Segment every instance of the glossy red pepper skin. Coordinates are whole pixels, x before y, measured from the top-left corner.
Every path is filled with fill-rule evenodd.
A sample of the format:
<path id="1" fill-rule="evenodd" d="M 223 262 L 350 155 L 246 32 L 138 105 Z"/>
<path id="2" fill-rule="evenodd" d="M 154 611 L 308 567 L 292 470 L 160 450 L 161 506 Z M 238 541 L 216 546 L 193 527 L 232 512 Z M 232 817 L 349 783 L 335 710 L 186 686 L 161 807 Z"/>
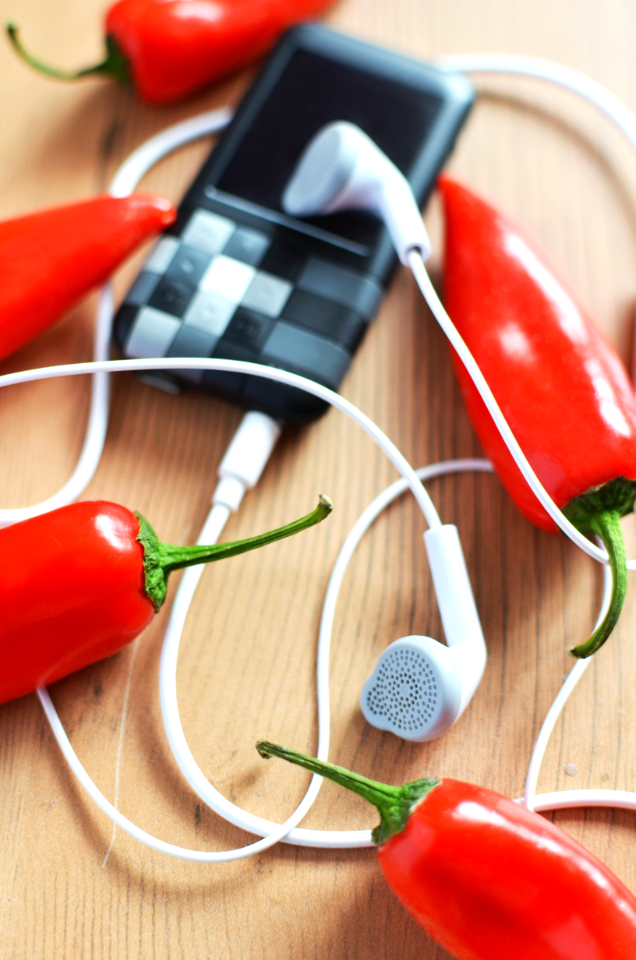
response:
<path id="1" fill-rule="evenodd" d="M 0 223 L 0 261 L 3 266 L 3 277 L 0 286 L 0 359 L 16 350 L 47 329 L 91 290 L 105 281 L 126 257 L 144 240 L 170 225 L 176 217 L 176 210 L 169 201 L 159 196 L 141 193 L 123 198 L 100 196 L 75 204 L 41 211 Z"/>
<path id="2" fill-rule="evenodd" d="M 122 506 L 105 501 L 86 501 L 72 504 L 0 530 L 0 704 L 31 691 L 116 652 L 140 634 L 164 602 L 168 577 L 173 570 L 235 556 L 294 534 L 321 522 L 332 510 L 331 500 L 321 495 L 318 507 L 306 516 L 273 530 L 238 542 L 207 545 L 177 546 L 160 542 L 147 520 Z"/>
<path id="3" fill-rule="evenodd" d="M 554 824 L 498 793 L 457 780 L 442 779 L 412 811 L 402 832 L 394 835 L 378 848 L 378 859 L 385 878 L 404 906 L 438 943 L 460 960 L 632 960 L 636 955 L 636 898 L 604 864 Z"/>
<path id="4" fill-rule="evenodd" d="M 167 0 L 120 0 L 111 7 L 106 16 L 106 32 L 128 62 L 131 79 L 137 94 L 148 103 L 165 104 L 185 98 L 254 61 L 268 51 L 282 32 L 295 23 L 318 17 L 332 0 Z"/>
<path id="5" fill-rule="evenodd" d="M 0 530 L 0 596 L 2 600 L 2 616 L 0 620 L 0 703 L 13 699 L 113 653 L 135 638 L 153 619 L 155 608 L 144 590 L 143 546 L 136 539 L 139 532 L 139 518 L 125 507 L 102 501 L 88 501 L 70 505 Z"/>
<path id="6" fill-rule="evenodd" d="M 74 72 L 62 71 L 36 59 L 23 48 L 14 23 L 7 26 L 10 41 L 20 56 L 33 67 L 57 79 L 72 80 L 92 74 L 109 75 L 122 85 L 132 87 L 140 98 L 149 104 L 166 105 L 188 97 L 263 56 L 286 29 L 300 22 L 317 18 L 334 0 L 118 0 L 106 13 L 106 57 L 102 63 Z"/>
<path id="7" fill-rule="evenodd" d="M 636 955 L 636 897 L 604 864 L 556 825 L 495 791 L 452 779 L 424 779 L 398 786 L 386 785 L 267 741 L 259 741 L 256 746 L 262 758 L 279 757 L 332 780 L 375 805 L 382 820 L 371 836 L 378 845 L 379 864 L 388 883 L 408 911 L 432 937 L 459 960 L 632 960 Z"/>
<path id="8" fill-rule="evenodd" d="M 592 488 L 619 477 L 636 480 L 636 408 L 633 389 L 620 358 L 566 287 L 548 266 L 544 257 L 518 226 L 462 185 L 444 177 L 439 180 L 445 215 L 444 297 L 447 310 L 475 358 L 529 462 L 557 505 L 561 507 Z M 463 364 L 453 355 L 454 367 L 469 416 L 483 448 L 514 502 L 528 519 L 545 530 L 556 532 L 556 527 L 525 482 Z"/>

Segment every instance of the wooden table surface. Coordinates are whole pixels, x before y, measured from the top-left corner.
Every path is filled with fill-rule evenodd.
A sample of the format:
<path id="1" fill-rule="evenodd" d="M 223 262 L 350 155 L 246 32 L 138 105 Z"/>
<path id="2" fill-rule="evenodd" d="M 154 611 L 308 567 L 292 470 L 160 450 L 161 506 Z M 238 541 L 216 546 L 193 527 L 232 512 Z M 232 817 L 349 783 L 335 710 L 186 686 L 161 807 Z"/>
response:
<path id="1" fill-rule="evenodd" d="M 281 845 L 249 860 L 214 867 L 178 862 L 138 845 L 97 810 L 68 771 L 34 694 L 0 707 L 0 836 L 0 954 L 1 958 L 293 960 L 439 960 L 446 956 L 408 916 L 387 889 L 371 850 L 324 852 Z M 588 633 L 600 601 L 600 569 L 563 538 L 538 532 L 516 512 L 495 477 L 467 475 L 429 484 L 444 520 L 458 524 L 489 648 L 487 674 L 466 714 L 447 736 L 430 744 L 405 744 L 364 724 L 358 704 L 359 690 L 384 646 L 411 632 L 442 636 L 421 539 L 423 522 L 409 497 L 395 504 L 368 534 L 347 575 L 336 619 L 332 663 L 332 760 L 394 783 L 425 775 L 458 776 L 518 797 L 538 728 L 571 663 L 566 649 Z M 274 819 L 288 816 L 308 784 L 303 771 L 258 759 L 253 743 L 261 736 L 312 752 L 316 744 L 314 662 L 320 606 L 331 565 L 354 518 L 396 473 L 359 430 L 333 410 L 315 425 L 285 433 L 260 483 L 223 534 L 233 540 L 305 513 L 321 489 L 336 501 L 334 516 L 314 532 L 208 569 L 188 620 L 179 667 L 179 699 L 186 736 L 203 771 L 225 795 L 254 813 Z M 537 82 L 479 80 L 480 98 L 449 168 L 526 223 L 629 362 L 636 288 L 636 165 L 617 133 L 585 106 Z M 117 166 L 145 138 L 178 120 L 239 99 L 251 76 L 242 73 L 178 107 L 146 108 L 105 80 L 71 86 L 48 81 L 23 67 L 5 44 L 0 46 L 0 217 L 81 198 L 104 189 Z M 166 840 L 200 849 L 225 849 L 252 839 L 219 819 L 193 796 L 171 757 L 161 721 L 156 680 L 165 610 L 139 640 L 119 654 L 54 685 L 52 695 L 79 756 L 103 792 L 140 826 Z M 339 29 L 420 58 L 467 51 L 506 51 L 550 58 L 586 72 L 636 107 L 636 15 L 629 0 L 534 0 L 533 4 L 493 0 L 342 0 L 326 21 Z M 105 455 L 85 497 L 117 500 L 145 513 L 165 540 L 192 542 L 207 511 L 217 465 L 242 413 L 224 402 L 192 392 L 171 398 L 125 374 L 116 376 Z M 415 465 L 479 452 L 451 373 L 446 344 L 405 270 L 399 272 L 343 386 L 343 393 L 377 421 Z M 597 658 L 570 702 L 549 749 L 538 788 L 635 787 L 636 584 L 632 580 L 617 632 Z M 82 443 L 90 382 L 79 378 L 13 388 L 3 393 L 0 408 L 0 494 L 3 507 L 31 504 L 53 493 L 69 475 Z M 1 18 L 18 17 L 32 51 L 64 65 L 82 65 L 99 57 L 102 0 L 0 0 Z M 582 810 L 560 813 L 554 818 L 636 889 L 635 824 L 631 812 Z M 95 299 L 93 295 L 48 333 L 0 365 L 0 372 L 90 358 Z M 375 822 L 367 804 L 327 784 L 306 821 L 307 827 L 366 828 Z M 209 147 L 199 142 L 163 162 L 146 178 L 145 185 L 178 201 Z M 437 248 L 441 234 L 436 200 L 426 213 Z M 118 273 L 120 295 L 142 255 Z M 624 523 L 632 555 L 636 549 L 633 521 Z"/>

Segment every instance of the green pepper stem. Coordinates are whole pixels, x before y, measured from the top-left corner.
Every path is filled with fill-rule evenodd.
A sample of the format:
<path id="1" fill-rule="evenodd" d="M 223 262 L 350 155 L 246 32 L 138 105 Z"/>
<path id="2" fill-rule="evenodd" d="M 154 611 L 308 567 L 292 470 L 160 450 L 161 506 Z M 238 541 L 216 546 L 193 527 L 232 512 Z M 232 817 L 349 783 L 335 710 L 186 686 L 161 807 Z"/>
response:
<path id="1" fill-rule="evenodd" d="M 232 557 L 261 547 L 295 534 L 319 523 L 329 515 L 333 508 L 333 504 L 329 498 L 321 494 L 319 498 L 319 503 L 315 510 L 299 519 L 271 531 L 239 541 L 208 546 L 202 545 L 181 546 L 159 543 L 159 547 L 162 569 L 166 575 L 176 570 L 201 563 Z"/>
<path id="2" fill-rule="evenodd" d="M 592 655 L 604 644 L 616 625 L 625 599 L 627 584 L 626 558 L 624 541 L 620 524 L 620 514 L 618 510 L 606 510 L 589 517 L 587 522 L 590 531 L 596 533 L 602 541 L 608 553 L 612 584 L 610 601 L 607 612 L 601 623 L 587 641 L 571 649 L 571 655 L 580 658 L 586 658 Z"/>
<path id="3" fill-rule="evenodd" d="M 271 531 L 236 542 L 208 545 L 179 546 L 160 542 L 153 528 L 144 517 L 137 513 L 140 524 L 138 539 L 144 548 L 145 592 L 158 610 L 165 599 L 167 580 L 170 573 L 186 567 L 228 558 L 250 551 L 290 536 L 317 524 L 327 517 L 333 508 L 333 504 L 329 498 L 321 494 L 317 508 L 306 516 Z"/>
<path id="4" fill-rule="evenodd" d="M 602 622 L 586 642 L 575 647 L 570 652 L 576 657 L 587 658 L 597 651 L 607 639 L 617 623 L 626 594 L 627 578 L 624 540 L 619 519 L 634 511 L 636 499 L 636 480 L 618 476 L 573 498 L 562 510 L 577 529 L 587 536 L 597 535 L 603 543 L 608 554 L 612 582 L 609 608 Z"/>
<path id="5" fill-rule="evenodd" d="M 321 761 L 293 750 L 265 741 L 259 740 L 255 746 L 262 758 L 278 757 L 328 779 L 364 798 L 378 810 L 381 822 L 372 832 L 372 838 L 375 844 L 382 844 L 393 835 L 402 831 L 411 812 L 440 781 L 435 778 L 426 778 L 399 786 L 393 786 L 372 780 L 335 765 Z"/>
<path id="6" fill-rule="evenodd" d="M 76 71 L 65 71 L 47 64 L 31 55 L 21 43 L 18 25 L 10 21 L 6 26 L 7 35 L 13 47 L 21 59 L 36 70 L 56 79 L 67 81 L 72 81 L 89 75 L 103 75 L 110 76 L 123 86 L 130 86 L 130 76 L 128 63 L 113 38 L 106 36 L 106 56 L 102 62 Z"/>

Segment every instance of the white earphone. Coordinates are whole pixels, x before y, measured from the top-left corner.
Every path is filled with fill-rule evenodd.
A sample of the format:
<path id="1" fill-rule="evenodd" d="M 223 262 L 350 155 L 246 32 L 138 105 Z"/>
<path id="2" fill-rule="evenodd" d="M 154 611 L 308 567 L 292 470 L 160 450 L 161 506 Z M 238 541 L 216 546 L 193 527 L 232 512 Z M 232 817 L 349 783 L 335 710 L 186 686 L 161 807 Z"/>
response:
<path id="1" fill-rule="evenodd" d="M 322 128 L 307 145 L 283 194 L 282 203 L 284 210 L 292 216 L 306 216 L 327 214 L 346 209 L 363 209 L 373 211 L 384 221 L 402 263 L 406 265 L 408 251 L 417 250 L 425 261 L 430 257 L 431 246 L 419 208 L 406 178 L 379 148 L 360 128 L 349 122 L 337 121 Z"/>
<path id="2" fill-rule="evenodd" d="M 486 648 L 456 526 L 444 525 L 424 533 L 424 540 L 445 634 L 447 646 L 427 636 L 409 636 L 393 642 L 382 654 L 372 674 L 364 685 L 361 696 L 361 709 L 367 721 L 379 729 L 386 729 L 407 740 L 422 741 L 434 739 L 447 731 L 462 714 L 476 690 L 486 665 Z"/>
<path id="3" fill-rule="evenodd" d="M 412 741 L 432 740 L 447 731 L 463 712 L 481 680 L 486 662 L 486 648 L 456 527 L 447 525 L 426 532 L 424 539 L 446 639 L 447 647 L 427 636 L 409 636 L 393 642 L 382 655 L 361 693 L 361 708 L 368 723 Z M 416 251 L 425 260 L 432 250 L 417 203 L 404 175 L 360 128 L 343 120 L 323 127 L 307 145 L 282 196 L 285 212 L 295 216 L 322 215 L 345 209 L 363 209 L 373 211 L 384 221 L 402 262 L 406 264 L 410 253 Z"/>

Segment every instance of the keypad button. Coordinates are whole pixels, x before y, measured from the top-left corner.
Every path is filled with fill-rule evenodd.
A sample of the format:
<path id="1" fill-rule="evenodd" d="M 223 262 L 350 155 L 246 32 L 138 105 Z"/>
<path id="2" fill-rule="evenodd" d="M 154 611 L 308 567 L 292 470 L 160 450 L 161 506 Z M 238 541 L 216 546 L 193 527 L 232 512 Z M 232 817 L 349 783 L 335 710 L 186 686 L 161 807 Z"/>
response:
<path id="1" fill-rule="evenodd" d="M 269 238 L 264 234 L 245 227 L 239 227 L 231 237 L 222 252 L 227 256 L 254 266 L 258 268 L 270 244 Z"/>
<path id="2" fill-rule="evenodd" d="M 179 239 L 171 236 L 166 236 L 161 239 L 152 250 L 144 265 L 144 269 L 153 273 L 162 274 L 167 270 L 180 245 Z"/>
<path id="3" fill-rule="evenodd" d="M 217 337 L 196 328 L 182 324 L 168 352 L 169 357 L 199 357 L 210 358 L 218 341 Z"/>
<path id="4" fill-rule="evenodd" d="M 290 247 L 274 242 L 265 256 L 261 264 L 261 268 L 267 272 L 292 281 L 296 278 L 304 262 L 305 258 L 301 252 Z"/>
<path id="5" fill-rule="evenodd" d="M 215 258 L 201 280 L 199 286 L 201 291 L 212 293 L 237 304 L 241 301 L 256 272 L 253 267 L 220 254 Z"/>
<path id="6" fill-rule="evenodd" d="M 206 358 L 210 357 L 218 341 L 218 338 L 195 327 L 183 324 L 177 334 L 168 352 L 169 357 L 199 357 Z M 196 384 L 201 383 L 203 371 L 195 369 L 177 371 L 181 377 Z"/>
<path id="7" fill-rule="evenodd" d="M 192 215 L 182 235 L 182 242 L 212 256 L 220 252 L 225 246 L 236 226 L 233 221 L 206 210 L 197 210 Z"/>
<path id="8" fill-rule="evenodd" d="M 340 345 L 284 321 L 278 321 L 263 346 L 263 354 L 266 359 L 283 366 L 289 365 L 306 371 L 308 376 L 319 380 L 332 387 L 337 388 L 345 374 L 350 361 L 350 355 Z"/>
<path id="9" fill-rule="evenodd" d="M 279 316 L 292 290 L 291 283 L 267 273 L 260 272 L 255 275 L 241 302 L 243 306 L 247 307 L 273 318 Z"/>
<path id="10" fill-rule="evenodd" d="M 125 352 L 128 357 L 132 358 L 165 357 L 181 325 L 180 321 L 169 315 L 150 307 L 144 307 L 139 311 L 136 321 L 131 329 L 126 346 Z"/>
<path id="11" fill-rule="evenodd" d="M 152 296 L 148 302 L 151 307 L 177 317 L 181 317 L 193 295 L 194 288 L 187 283 L 167 277 L 162 278 Z"/>
<path id="12" fill-rule="evenodd" d="M 368 319 L 373 316 L 379 304 L 382 293 L 380 285 L 370 278 L 316 257 L 311 257 L 307 263 L 298 280 L 299 288 L 339 304 Z"/>
<path id="13" fill-rule="evenodd" d="M 217 338 L 222 336 L 236 308 L 236 304 L 216 295 L 203 292 L 199 292 L 194 297 L 184 316 L 184 325 L 193 326 Z"/>
<path id="14" fill-rule="evenodd" d="M 160 279 L 160 274 L 142 270 L 139 274 L 126 294 L 124 301 L 127 304 L 135 306 L 142 306 L 146 304 L 152 295 Z"/>
<path id="15" fill-rule="evenodd" d="M 166 276 L 195 288 L 210 263 L 210 256 L 183 244 L 174 257 L 167 271 Z"/>
<path id="16" fill-rule="evenodd" d="M 352 352 L 356 349 L 366 331 L 367 323 L 361 318 L 340 305 L 300 290 L 294 290 L 283 311 L 284 317 L 327 337 L 340 341 Z"/>
<path id="17" fill-rule="evenodd" d="M 239 306 L 227 328 L 224 337 L 239 345 L 256 351 L 264 341 L 272 325 L 272 321 L 267 317 Z"/>

